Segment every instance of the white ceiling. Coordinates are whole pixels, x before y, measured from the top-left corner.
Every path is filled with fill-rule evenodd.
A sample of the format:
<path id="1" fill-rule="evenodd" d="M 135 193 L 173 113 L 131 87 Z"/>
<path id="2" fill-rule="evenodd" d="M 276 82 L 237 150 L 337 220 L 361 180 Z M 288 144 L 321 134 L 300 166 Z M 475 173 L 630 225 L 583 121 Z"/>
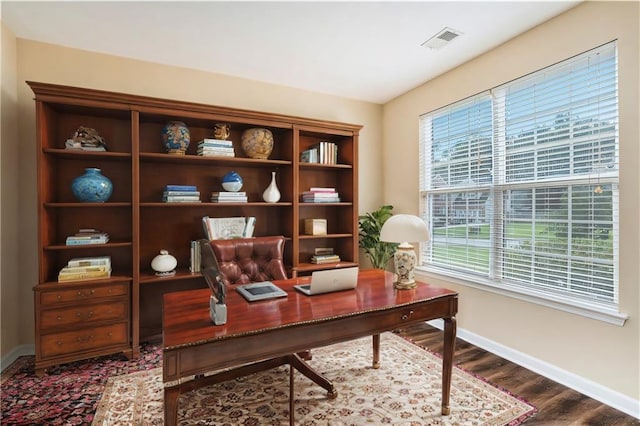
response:
<path id="1" fill-rule="evenodd" d="M 577 5 L 580 1 L 478 1 L 344 2 L 308 1 L 286 2 L 205 1 L 193 2 L 146 1 L 138 2 L 116 1 L 112 2 L 2 1 L 1 18 L 17 37 L 103 53 L 218 73 L 377 103 L 383 103 L 501 44 L 519 34 Z M 439 50 L 431 50 L 420 45 L 445 27 L 453 28 L 463 34 Z"/>

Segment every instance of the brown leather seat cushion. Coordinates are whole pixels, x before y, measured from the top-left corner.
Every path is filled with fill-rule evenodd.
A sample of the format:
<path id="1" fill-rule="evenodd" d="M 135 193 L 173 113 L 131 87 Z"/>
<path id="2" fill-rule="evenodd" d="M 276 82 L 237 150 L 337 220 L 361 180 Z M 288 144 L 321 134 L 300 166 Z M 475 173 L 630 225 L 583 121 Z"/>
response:
<path id="1" fill-rule="evenodd" d="M 218 262 L 219 270 L 226 285 L 242 284 L 283 279 L 287 278 L 283 260 L 284 245 L 285 241 L 284 236 L 269 236 L 243 239 L 213 240 L 210 243 Z"/>

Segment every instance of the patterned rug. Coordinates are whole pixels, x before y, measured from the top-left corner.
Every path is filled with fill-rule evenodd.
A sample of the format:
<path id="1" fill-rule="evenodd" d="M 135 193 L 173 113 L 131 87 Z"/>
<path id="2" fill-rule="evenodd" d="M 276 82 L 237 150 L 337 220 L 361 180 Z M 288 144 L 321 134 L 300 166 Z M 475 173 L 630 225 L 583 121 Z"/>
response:
<path id="1" fill-rule="evenodd" d="M 371 338 L 360 339 L 313 350 L 313 358 L 309 363 L 333 382 L 338 391 L 338 399 L 328 400 L 324 390 L 299 373 L 295 373 L 295 424 L 300 425 L 361 425 L 365 424 L 422 425 L 518 425 L 534 414 L 535 408 L 523 401 L 454 366 L 451 395 L 451 416 L 440 415 L 441 393 L 441 358 L 391 333 L 384 333 L 381 340 L 381 369 L 371 369 Z M 289 367 L 280 367 L 234 380 L 203 388 L 181 395 L 178 414 L 182 425 L 285 425 L 289 423 Z M 93 425 L 163 425 L 163 393 L 161 367 L 109 378 L 95 416 Z"/>
<path id="2" fill-rule="evenodd" d="M 19 358 L 2 372 L 0 383 L 1 408 L 0 425 L 91 425 L 97 406 L 109 378 L 152 369 L 161 365 L 162 353 L 159 345 L 146 345 L 141 346 L 141 355 L 137 359 L 129 360 L 121 354 L 90 359 L 66 364 L 50 368 L 43 377 L 36 377 L 34 370 L 34 356 L 24 356 Z"/>

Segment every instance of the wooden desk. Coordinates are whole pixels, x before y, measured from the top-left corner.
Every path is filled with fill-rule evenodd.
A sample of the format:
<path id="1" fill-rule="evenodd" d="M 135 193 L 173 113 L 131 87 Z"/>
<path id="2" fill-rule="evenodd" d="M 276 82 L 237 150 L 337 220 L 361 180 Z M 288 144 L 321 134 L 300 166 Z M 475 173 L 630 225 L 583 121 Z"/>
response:
<path id="1" fill-rule="evenodd" d="M 285 298 L 249 303 L 235 291 L 229 291 L 226 302 L 228 307 L 228 323 L 221 326 L 214 326 L 209 316 L 209 289 L 168 293 L 164 295 L 163 318 L 163 370 L 165 425 L 177 424 L 177 402 L 180 394 L 205 384 L 225 380 L 233 376 L 223 373 L 219 376 L 194 378 L 207 372 L 244 365 L 247 373 L 252 372 L 251 365 L 257 362 L 339 342 L 381 333 L 414 323 L 440 318 L 445 319 L 442 394 L 442 415 L 449 415 L 449 399 L 456 328 L 457 292 L 420 283 L 412 290 L 397 290 L 393 288 L 393 277 L 391 273 L 379 270 L 360 271 L 357 289 L 308 297 L 295 291 L 292 286 L 298 283 L 309 283 L 309 277 L 275 281 L 289 295 Z M 374 366 L 377 361 L 379 337 L 374 339 Z"/>

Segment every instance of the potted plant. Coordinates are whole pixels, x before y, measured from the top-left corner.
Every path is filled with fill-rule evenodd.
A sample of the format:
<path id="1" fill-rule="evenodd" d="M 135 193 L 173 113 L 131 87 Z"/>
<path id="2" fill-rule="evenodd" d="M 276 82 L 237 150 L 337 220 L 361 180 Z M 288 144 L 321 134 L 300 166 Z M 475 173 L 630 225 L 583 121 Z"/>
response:
<path id="1" fill-rule="evenodd" d="M 390 260 L 393 256 L 398 245 L 397 243 L 389 243 L 380 241 L 380 232 L 384 223 L 394 214 L 392 212 L 393 206 L 389 205 L 383 205 L 375 211 L 359 216 L 359 247 L 362 248 L 370 260 L 374 268 L 381 269 L 385 269 Z"/>

